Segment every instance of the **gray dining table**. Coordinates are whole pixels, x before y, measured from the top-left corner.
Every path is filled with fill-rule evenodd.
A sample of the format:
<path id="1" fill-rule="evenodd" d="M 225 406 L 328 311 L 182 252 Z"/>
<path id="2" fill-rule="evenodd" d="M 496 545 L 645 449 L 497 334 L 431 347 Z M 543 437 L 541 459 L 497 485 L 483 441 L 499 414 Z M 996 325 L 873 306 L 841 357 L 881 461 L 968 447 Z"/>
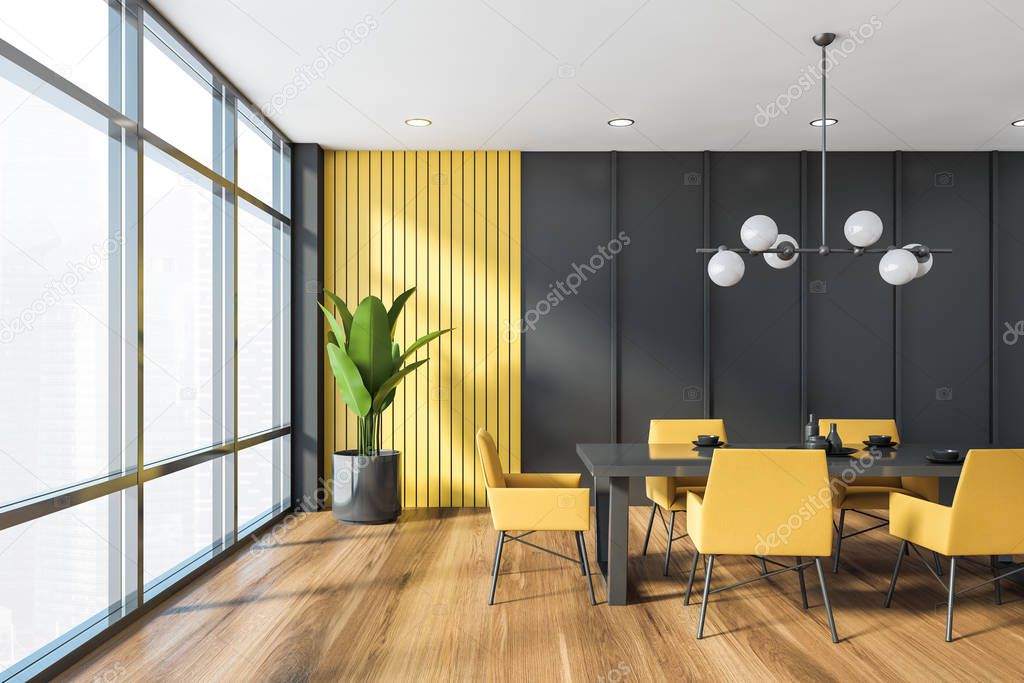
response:
<path id="1" fill-rule="evenodd" d="M 577 453 L 588 472 L 593 476 L 596 523 L 597 563 L 605 580 L 608 605 L 625 605 L 628 601 L 628 547 L 629 483 L 631 478 L 653 476 L 699 477 L 708 475 L 713 457 L 714 448 L 696 448 L 692 444 L 602 443 L 577 444 Z M 993 448 L 993 445 L 935 444 L 908 444 L 895 448 L 870 450 L 865 446 L 855 444 L 860 450 L 850 456 L 829 456 L 827 460 L 830 475 L 840 477 L 847 472 L 864 476 L 920 476 L 958 479 L 963 465 L 957 463 L 933 463 L 928 458 L 934 449 L 958 449 L 965 455 L 970 448 Z M 753 444 L 728 444 L 728 448 L 773 449 L 802 447 L 794 444 L 757 443 Z"/>

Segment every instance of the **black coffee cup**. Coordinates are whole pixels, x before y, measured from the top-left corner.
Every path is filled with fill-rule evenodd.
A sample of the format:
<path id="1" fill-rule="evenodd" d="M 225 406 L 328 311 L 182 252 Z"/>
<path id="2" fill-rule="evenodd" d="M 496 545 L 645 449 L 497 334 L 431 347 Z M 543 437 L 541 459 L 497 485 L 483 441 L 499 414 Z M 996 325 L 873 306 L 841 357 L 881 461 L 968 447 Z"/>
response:
<path id="1" fill-rule="evenodd" d="M 698 435 L 696 439 L 699 445 L 710 446 L 715 445 L 719 443 L 719 435 Z"/>
<path id="2" fill-rule="evenodd" d="M 952 462 L 960 458 L 960 451 L 951 449 L 937 449 L 932 451 L 932 455 L 935 460 L 946 461 Z"/>
<path id="3" fill-rule="evenodd" d="M 892 436 L 888 435 L 869 435 L 868 440 L 872 445 L 881 446 L 889 446 L 892 442 Z"/>

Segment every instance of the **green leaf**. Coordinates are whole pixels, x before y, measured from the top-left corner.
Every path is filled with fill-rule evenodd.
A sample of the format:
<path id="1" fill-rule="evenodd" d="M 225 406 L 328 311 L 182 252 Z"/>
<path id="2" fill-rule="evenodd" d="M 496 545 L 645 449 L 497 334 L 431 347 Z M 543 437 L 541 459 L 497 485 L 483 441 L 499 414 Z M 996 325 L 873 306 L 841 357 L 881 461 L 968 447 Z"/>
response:
<path id="1" fill-rule="evenodd" d="M 371 395 L 364 386 L 358 369 L 351 359 L 342 347 L 336 344 L 330 344 L 327 348 L 330 362 L 334 376 L 342 397 L 348 408 L 359 417 L 365 417 L 370 410 L 372 404 Z"/>
<path id="2" fill-rule="evenodd" d="M 389 328 L 393 336 L 397 321 L 407 300 L 412 296 L 416 288 L 413 287 L 399 295 L 394 301 L 392 307 L 388 312 Z"/>
<path id="3" fill-rule="evenodd" d="M 441 330 L 429 333 L 421 337 L 411 344 L 400 358 L 398 363 L 403 363 L 414 353 L 420 348 L 444 334 L 455 328 L 449 328 L 447 329 Z"/>
<path id="4" fill-rule="evenodd" d="M 318 303 L 318 305 L 322 311 L 331 329 L 327 336 L 328 343 L 333 343 L 340 346 L 342 345 L 341 340 L 347 340 L 347 334 L 342 329 L 336 318 L 330 313 L 326 307 Z"/>
<path id="5" fill-rule="evenodd" d="M 349 355 L 361 374 L 364 384 L 371 395 L 375 395 L 380 386 L 390 377 L 395 367 L 392 356 L 392 343 L 388 323 L 387 311 L 378 297 L 368 296 L 359 304 L 353 317 L 347 349 Z"/>
<path id="6" fill-rule="evenodd" d="M 334 293 L 325 288 L 324 292 L 334 305 L 338 313 L 341 317 L 344 330 L 344 338 L 347 343 L 351 328 L 353 317 L 344 301 Z"/>
<path id="7" fill-rule="evenodd" d="M 390 394 L 407 375 L 414 371 L 420 366 L 426 363 L 430 359 L 422 359 L 403 368 L 394 374 L 385 381 L 374 395 L 373 404 L 373 410 L 377 411 L 381 410 Z"/>
<path id="8" fill-rule="evenodd" d="M 392 342 L 392 355 L 393 363 L 396 368 L 400 366 L 400 361 L 402 354 L 401 349 L 397 342 Z"/>
<path id="9" fill-rule="evenodd" d="M 396 394 L 398 388 L 394 388 L 385 398 L 384 401 L 382 401 L 378 410 L 381 412 L 385 411 L 392 404 Z"/>

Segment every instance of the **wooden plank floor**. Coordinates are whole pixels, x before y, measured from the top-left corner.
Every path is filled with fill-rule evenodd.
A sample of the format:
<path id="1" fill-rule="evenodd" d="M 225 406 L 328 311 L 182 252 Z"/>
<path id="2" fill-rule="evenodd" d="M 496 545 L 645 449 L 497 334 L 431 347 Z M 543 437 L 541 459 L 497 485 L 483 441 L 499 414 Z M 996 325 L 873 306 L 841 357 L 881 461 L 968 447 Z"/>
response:
<path id="1" fill-rule="evenodd" d="M 1024 640 L 1024 601 L 1018 587 L 1003 588 L 1004 605 L 994 606 L 991 586 L 960 600 L 954 626 L 957 642 L 944 643 L 945 597 L 940 587 L 916 560 L 906 562 L 892 610 L 881 608 L 898 545 L 887 533 L 873 532 L 845 542 L 843 572 L 828 574 L 841 644 L 831 644 L 816 578 L 808 574 L 809 611 L 800 609 L 797 575 L 786 574 L 712 597 L 704 641 L 694 639 L 700 596 L 687 608 L 681 603 L 692 548 L 686 538 L 675 543 L 670 577 L 661 577 L 665 532 L 655 528 L 648 558 L 639 556 L 647 509 L 631 509 L 633 604 L 621 608 L 603 605 L 603 582 L 595 576 L 599 606 L 591 607 L 577 566 L 516 543 L 507 548 L 494 607 L 485 605 L 495 537 L 486 509 L 409 510 L 397 525 L 372 527 L 339 526 L 328 513 L 308 514 L 292 520 L 186 588 L 70 670 L 61 680 L 264 681 L 529 681 L 790 680 L 1020 680 Z M 758 566 L 750 558 L 726 558 L 716 564 L 716 585 L 755 575 Z M 567 554 L 575 553 L 571 534 L 543 533 L 539 542 Z M 959 581 L 988 577 L 984 568 L 967 565 Z"/>

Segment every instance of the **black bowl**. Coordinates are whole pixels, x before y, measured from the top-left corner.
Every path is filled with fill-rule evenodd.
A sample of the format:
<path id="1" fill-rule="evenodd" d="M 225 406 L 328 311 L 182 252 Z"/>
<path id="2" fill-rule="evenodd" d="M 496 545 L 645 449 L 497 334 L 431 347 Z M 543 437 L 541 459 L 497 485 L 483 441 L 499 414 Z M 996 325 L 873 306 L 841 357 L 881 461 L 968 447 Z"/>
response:
<path id="1" fill-rule="evenodd" d="M 932 451 L 932 456 L 935 460 L 952 462 L 959 459 L 961 454 L 959 450 L 949 449 L 936 449 Z"/>
<path id="2" fill-rule="evenodd" d="M 892 444 L 892 436 L 886 435 L 869 435 L 868 440 L 872 445 L 885 446 Z"/>
<path id="3" fill-rule="evenodd" d="M 711 446 L 716 445 L 720 442 L 718 435 L 698 435 L 696 440 L 699 445 L 704 445 Z"/>

